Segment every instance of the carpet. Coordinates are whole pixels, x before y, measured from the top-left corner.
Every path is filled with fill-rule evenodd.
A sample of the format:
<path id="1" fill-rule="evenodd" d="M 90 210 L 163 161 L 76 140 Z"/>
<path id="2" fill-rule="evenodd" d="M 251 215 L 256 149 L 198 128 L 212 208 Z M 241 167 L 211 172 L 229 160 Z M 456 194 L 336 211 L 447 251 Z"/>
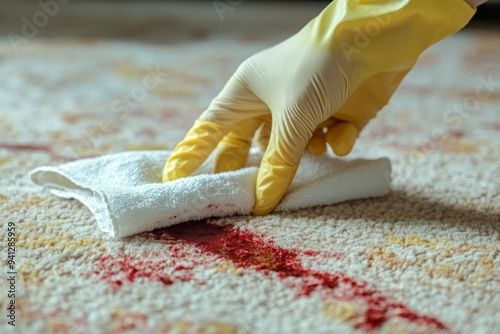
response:
<path id="1" fill-rule="evenodd" d="M 388 196 L 259 217 L 238 216 L 189 222 L 116 240 L 98 230 L 93 214 L 78 201 L 58 198 L 29 181 L 28 171 L 43 165 L 55 165 L 81 158 L 131 150 L 172 149 L 242 60 L 264 47 L 275 44 L 295 32 L 322 8 L 313 4 L 270 5 L 235 2 L 223 13 L 210 2 L 196 6 L 183 3 L 59 3 L 57 13 L 51 16 L 38 3 L 9 5 L 0 14 L 0 204 L 2 249 L 1 333 L 460 333 L 494 333 L 500 327 L 500 111 L 500 32 L 494 29 L 469 28 L 426 50 L 391 102 L 364 131 L 350 157 L 369 159 L 388 157 L 392 165 L 392 190 Z M 15 305 L 15 328 L 8 323 L 11 305 Z M 36 33 L 25 27 L 27 21 L 36 24 Z M 8 297 L 9 288 L 16 296 Z"/>

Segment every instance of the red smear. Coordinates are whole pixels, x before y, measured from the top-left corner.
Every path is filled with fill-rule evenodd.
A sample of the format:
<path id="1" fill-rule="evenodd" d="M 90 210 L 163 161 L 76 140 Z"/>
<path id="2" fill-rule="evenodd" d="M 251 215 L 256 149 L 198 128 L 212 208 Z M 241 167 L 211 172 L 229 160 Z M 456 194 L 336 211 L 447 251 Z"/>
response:
<path id="1" fill-rule="evenodd" d="M 298 278 L 299 282 L 294 284 L 299 290 L 298 296 L 307 296 L 314 292 L 319 292 L 334 299 L 356 302 L 366 306 L 364 321 L 355 327 L 369 333 L 379 328 L 392 317 L 402 318 L 411 323 L 422 325 L 433 326 L 440 330 L 447 330 L 446 326 L 437 319 L 413 312 L 405 305 L 393 302 L 376 290 L 368 287 L 366 282 L 352 278 L 343 273 L 331 273 L 304 268 L 299 257 L 299 251 L 286 249 L 277 246 L 271 241 L 264 241 L 260 235 L 247 231 L 235 229 L 231 226 L 226 227 L 211 225 L 204 222 L 193 222 L 177 225 L 156 231 L 152 234 L 158 239 L 175 239 L 186 242 L 197 247 L 206 253 L 218 256 L 231 261 L 238 267 L 249 268 L 271 276 L 277 275 L 280 279 L 291 278 Z"/>
<path id="2" fill-rule="evenodd" d="M 209 30 L 205 28 L 196 28 L 198 29 L 193 29 L 190 31 L 190 35 L 192 39 L 197 40 L 203 40 L 207 38 L 210 34 L 210 30 Z"/>
<path id="3" fill-rule="evenodd" d="M 322 251 L 314 250 L 307 250 L 300 253 L 304 256 L 310 256 L 312 257 L 320 255 L 324 257 L 331 258 L 335 259 L 340 260 L 344 259 L 344 255 L 342 253 L 338 252 L 333 252 L 331 253 Z"/>
<path id="4" fill-rule="evenodd" d="M 368 136 L 373 139 L 382 139 L 394 134 L 396 134 L 401 131 L 397 128 L 392 126 L 381 126 L 369 132 Z"/>
<path id="5" fill-rule="evenodd" d="M 88 320 L 86 318 L 82 317 L 78 317 L 77 319 L 76 317 L 73 321 L 75 325 L 83 326 L 87 326 L 88 324 Z"/>
<path id="6" fill-rule="evenodd" d="M 35 151 L 48 153 L 53 159 L 58 160 L 70 161 L 71 159 L 66 158 L 57 153 L 48 145 L 26 144 L 18 144 L 0 143 L 0 148 L 2 148 L 14 151 Z"/>
<path id="7" fill-rule="evenodd" d="M 98 270 L 94 270 L 94 274 L 98 274 L 109 283 L 114 291 L 118 290 L 122 286 L 125 281 L 132 282 L 139 278 L 145 278 L 154 281 L 159 281 L 166 285 L 170 285 L 178 281 L 189 281 L 193 278 L 191 271 L 185 269 L 193 269 L 184 267 L 175 268 L 176 274 L 168 274 L 166 270 L 170 266 L 163 260 L 146 260 L 125 254 L 120 254 L 116 256 L 108 255 L 101 256 L 98 263 Z"/>
<path id="8" fill-rule="evenodd" d="M 453 137 L 458 138 L 464 138 L 466 134 L 466 132 L 465 131 L 457 130 L 455 131 L 450 131 L 450 135 Z"/>
<path id="9" fill-rule="evenodd" d="M 399 142 L 390 142 L 386 145 L 389 147 L 397 150 L 404 151 L 410 151 L 414 149 L 414 147 L 410 145 L 401 143 Z"/>
<path id="10" fill-rule="evenodd" d="M 16 144 L 0 143 L 0 148 L 3 148 L 16 151 L 39 151 L 46 152 L 50 154 L 52 154 L 52 150 L 49 146 L 45 145 L 25 144 Z"/>
<path id="11" fill-rule="evenodd" d="M 62 308 L 58 307 L 50 311 L 47 311 L 43 309 L 32 309 L 28 308 L 22 310 L 23 314 L 24 317 L 35 320 L 38 319 L 42 320 L 54 318 L 62 313 Z"/>
<path id="12" fill-rule="evenodd" d="M 91 113 L 79 113 L 77 114 L 66 113 L 62 114 L 62 116 L 63 119 L 66 123 L 73 124 L 80 122 L 83 120 L 91 119 L 96 118 L 96 115 Z"/>

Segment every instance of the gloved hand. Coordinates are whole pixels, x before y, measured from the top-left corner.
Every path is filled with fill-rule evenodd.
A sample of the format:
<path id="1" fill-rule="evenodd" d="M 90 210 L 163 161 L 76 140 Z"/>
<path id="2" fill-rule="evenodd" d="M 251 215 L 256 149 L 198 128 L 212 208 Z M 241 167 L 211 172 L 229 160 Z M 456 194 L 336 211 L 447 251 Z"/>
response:
<path id="1" fill-rule="evenodd" d="M 226 171 L 243 167 L 254 134 L 259 127 L 264 127 L 261 140 L 269 142 L 259 170 L 256 188 L 256 202 L 253 213 L 257 215 L 267 214 L 277 205 L 293 178 L 305 148 L 315 154 L 321 154 L 329 143 L 337 155 L 349 154 L 360 131 L 388 101 L 396 88 L 422 52 L 429 46 L 462 28 L 476 11 L 463 0 L 336 0 L 299 32 L 290 38 L 275 46 L 260 52 L 243 62 L 208 108 L 199 118 L 183 140 L 176 148 L 164 168 L 162 182 L 188 176 L 197 169 L 220 142 L 215 171 Z M 265 137 L 266 124 L 272 124 L 269 138 Z"/>

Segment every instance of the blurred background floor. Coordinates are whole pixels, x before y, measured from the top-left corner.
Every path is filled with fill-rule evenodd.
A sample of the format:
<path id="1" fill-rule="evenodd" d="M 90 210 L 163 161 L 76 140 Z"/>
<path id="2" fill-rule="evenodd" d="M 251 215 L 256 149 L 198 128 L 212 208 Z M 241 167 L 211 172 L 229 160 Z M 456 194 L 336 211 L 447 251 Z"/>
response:
<path id="1" fill-rule="evenodd" d="M 146 1 L 118 0 L 114 1 L 68 0 L 53 1 L 59 5 L 52 5 L 41 6 L 38 1 L 19 1 L 7 0 L 2 2 L 2 9 L 0 13 L 0 34 L 5 35 L 11 32 L 21 34 L 21 29 L 24 24 L 23 17 L 31 21 L 36 13 L 48 7 L 49 11 L 55 9 L 56 14 L 49 13 L 50 18 L 37 33 L 37 38 L 72 37 L 91 38 L 136 39 L 142 42 L 168 42 L 181 41 L 188 37 L 205 38 L 212 33 L 222 37 L 265 32 L 272 35 L 282 32 L 290 33 L 293 29 L 298 30 L 327 5 L 329 1 L 254 1 L 250 0 L 234 1 L 224 8 L 225 1 Z M 469 27 L 497 29 L 500 24 L 500 0 L 490 0 L 479 8 Z M 44 22 L 40 15 L 40 22 Z"/>

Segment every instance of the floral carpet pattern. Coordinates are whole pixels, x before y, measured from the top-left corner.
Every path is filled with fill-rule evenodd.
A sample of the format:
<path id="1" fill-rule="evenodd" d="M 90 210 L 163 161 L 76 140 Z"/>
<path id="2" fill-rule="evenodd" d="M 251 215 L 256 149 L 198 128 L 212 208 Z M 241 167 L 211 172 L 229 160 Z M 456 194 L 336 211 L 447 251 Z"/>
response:
<path id="1" fill-rule="evenodd" d="M 8 304 L 6 270 L 2 269 L 0 333 L 428 333 L 494 333 L 500 325 L 500 30 L 466 29 L 427 50 L 389 104 L 363 132 L 351 156 L 362 158 L 390 157 L 393 168 L 393 187 L 389 196 L 260 217 L 244 216 L 190 222 L 118 240 L 113 239 L 99 231 L 93 215 L 78 201 L 59 199 L 31 183 L 27 172 L 40 165 L 54 165 L 81 158 L 129 150 L 172 149 L 243 59 L 291 35 L 321 8 L 296 5 L 286 9 L 277 26 L 249 25 L 256 16 L 269 25 L 281 8 L 244 3 L 221 15 L 211 6 L 194 10 L 182 4 L 172 9 L 160 4 L 117 9 L 122 19 L 109 22 L 97 15 L 89 26 L 74 17 L 93 17 L 90 8 L 67 4 L 36 37 L 14 45 L 10 31 L 21 37 L 22 15 L 3 24 L 0 45 L 0 213 L 3 268 L 7 268 L 7 223 L 16 225 L 16 328 L 8 325 L 5 315 Z M 194 23 L 187 20 L 198 10 L 210 19 Z M 99 5 L 102 11 L 114 7 L 112 3 Z M 135 12 L 151 19 L 138 21 Z"/>

